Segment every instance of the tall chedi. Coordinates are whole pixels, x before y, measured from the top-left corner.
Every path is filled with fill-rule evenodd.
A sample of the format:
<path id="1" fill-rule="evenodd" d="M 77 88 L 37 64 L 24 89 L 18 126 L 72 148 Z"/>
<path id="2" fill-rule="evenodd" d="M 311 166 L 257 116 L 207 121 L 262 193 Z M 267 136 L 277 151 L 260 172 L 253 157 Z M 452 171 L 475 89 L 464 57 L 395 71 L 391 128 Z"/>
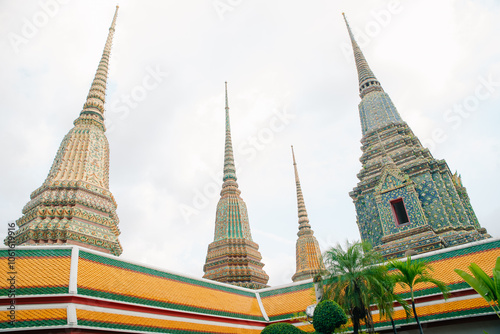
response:
<path id="1" fill-rule="evenodd" d="M 358 176 L 360 181 L 350 194 L 354 202 L 357 214 L 357 222 L 362 240 L 370 243 L 386 258 L 401 257 L 408 251 L 420 253 L 483 239 L 490 237 L 484 228 L 480 226 L 470 203 L 469 198 L 458 176 L 454 177 L 445 161 L 433 158 L 428 149 L 424 148 L 407 124 L 401 117 L 387 93 L 383 89 L 368 65 L 366 60 L 358 45 L 348 24 L 345 19 L 352 45 L 358 74 L 361 101 L 359 107 L 362 132 L 362 168 Z"/>
<path id="2" fill-rule="evenodd" d="M 325 269 L 322 259 L 321 252 L 317 240 L 314 236 L 314 233 L 310 226 L 302 192 L 296 162 L 292 145 L 292 154 L 295 177 L 297 197 L 299 232 L 297 233 L 298 237 L 296 244 L 296 272 L 292 277 L 293 282 L 312 278 Z"/>
<path id="3" fill-rule="evenodd" d="M 241 192 L 238 188 L 231 137 L 227 89 L 226 81 L 225 96 L 225 146 L 223 176 L 223 182 L 220 199 L 217 205 L 214 239 L 209 245 L 204 270 L 204 278 L 249 288 L 265 288 L 269 278 L 262 268 L 264 265 L 261 261 L 262 257 L 258 250 L 259 246 L 252 239 L 246 205 L 240 196 Z"/>
<path id="4" fill-rule="evenodd" d="M 117 5 L 101 59 L 82 110 L 79 116 L 74 122 L 74 126 L 63 139 L 45 182 L 30 195 L 31 199 L 23 209 L 23 215 L 17 222 L 16 243 L 20 245 L 57 244 L 73 244 L 117 255 L 122 254 L 122 248 L 119 242 L 118 218 L 116 212 L 116 203 L 109 189 L 109 144 L 105 135 L 104 114 L 105 95 L 108 70 L 108 65 L 118 10 Z"/>

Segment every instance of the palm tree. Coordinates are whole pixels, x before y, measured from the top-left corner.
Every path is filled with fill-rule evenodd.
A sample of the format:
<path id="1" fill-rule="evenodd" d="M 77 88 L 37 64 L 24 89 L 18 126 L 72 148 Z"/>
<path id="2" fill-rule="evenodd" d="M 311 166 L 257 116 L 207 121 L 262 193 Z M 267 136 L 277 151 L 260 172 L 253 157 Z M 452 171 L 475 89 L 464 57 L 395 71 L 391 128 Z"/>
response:
<path id="1" fill-rule="evenodd" d="M 367 327 L 373 330 L 373 325 L 369 307 L 373 300 L 373 291 L 381 289 L 383 283 L 386 270 L 383 266 L 372 265 L 380 262 L 381 258 L 378 254 L 372 252 L 368 244 L 359 242 L 351 243 L 347 242 L 345 251 L 340 244 L 327 251 L 324 256 L 326 268 L 328 272 L 328 276 L 325 282 L 327 287 L 326 292 L 329 298 L 336 301 L 350 316 L 353 326 L 354 334 L 357 334 L 360 328 L 360 322 L 364 321 Z"/>
<path id="2" fill-rule="evenodd" d="M 397 334 L 395 323 L 393 317 L 394 309 L 393 305 L 394 301 L 398 302 L 403 308 L 406 314 L 407 320 L 411 313 L 411 309 L 406 301 L 399 295 L 394 293 L 394 288 L 396 283 L 394 279 L 391 275 L 386 275 L 384 282 L 383 280 L 381 286 L 373 291 L 374 293 L 375 302 L 379 311 L 380 319 L 384 317 L 390 319 L 394 334 Z"/>
<path id="3" fill-rule="evenodd" d="M 453 270 L 458 274 L 488 302 L 488 303 L 500 319 L 500 308 L 499 304 L 500 294 L 500 257 L 497 257 L 496 264 L 493 270 L 493 277 L 491 277 L 484 272 L 477 264 L 473 263 L 469 266 L 469 270 L 471 271 L 472 275 L 460 269 Z"/>
<path id="4" fill-rule="evenodd" d="M 432 277 L 430 272 L 432 269 L 428 264 L 428 262 L 423 260 L 412 261 L 410 255 L 405 262 L 399 261 L 391 261 L 388 266 L 388 270 L 395 269 L 399 271 L 392 275 L 396 282 L 405 289 L 406 286 L 410 288 L 411 302 L 414 316 L 419 328 L 420 334 L 424 334 L 416 311 L 414 299 L 414 289 L 417 284 L 422 283 L 430 283 L 436 285 L 443 294 L 443 296 L 446 300 L 449 289 L 445 283 Z"/>

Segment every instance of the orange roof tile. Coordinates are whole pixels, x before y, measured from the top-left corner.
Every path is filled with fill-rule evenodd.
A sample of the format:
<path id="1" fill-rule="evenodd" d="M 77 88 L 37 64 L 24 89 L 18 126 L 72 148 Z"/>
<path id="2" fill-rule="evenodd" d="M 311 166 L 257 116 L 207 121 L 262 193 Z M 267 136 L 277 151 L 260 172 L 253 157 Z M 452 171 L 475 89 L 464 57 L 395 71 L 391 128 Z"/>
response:
<path id="1" fill-rule="evenodd" d="M 70 257 L 20 257 L 16 259 L 15 265 L 16 288 L 51 287 L 55 287 L 68 286 L 70 273 Z M 0 288 L 4 289 L 8 287 L 8 282 L 5 280 L 0 280 Z"/>
<path id="2" fill-rule="evenodd" d="M 67 315 L 67 310 L 64 308 L 60 308 L 56 309 L 45 309 L 23 310 L 15 310 L 16 323 L 16 327 L 23 327 L 21 323 L 25 321 L 33 321 L 64 320 L 66 323 Z M 0 323 L 4 323 L 9 321 L 8 319 L 9 311 L 0 311 Z M 49 324 L 47 321 L 47 325 Z"/>
<path id="3" fill-rule="evenodd" d="M 139 330 L 143 327 L 155 328 L 167 330 L 190 331 L 213 333 L 244 334 L 242 333 L 255 334 L 260 333 L 262 329 L 240 328 L 233 326 L 213 325 L 205 323 L 201 323 L 178 321 L 162 319 L 135 316 L 119 314 L 99 312 L 77 309 L 77 313 L 78 323 L 84 325 L 89 326 L 104 327 L 118 329 L 124 329 Z"/>
<path id="4" fill-rule="evenodd" d="M 468 272 L 470 271 L 466 268 L 473 262 L 479 265 L 488 275 L 492 275 L 492 270 L 495 265 L 495 261 L 500 255 L 500 248 L 496 248 L 480 252 L 444 259 L 430 262 L 430 265 L 433 270 L 432 273 L 433 278 L 440 280 L 448 284 L 460 283 L 465 281 L 453 271 L 457 268 Z M 421 283 L 415 286 L 415 291 L 421 290 L 434 287 L 432 284 L 423 284 Z M 403 288 L 398 284 L 395 289 L 395 293 L 406 293 L 410 292 L 409 288 Z"/>
<path id="5" fill-rule="evenodd" d="M 162 303 L 169 303 L 247 315 L 262 317 L 260 309 L 256 298 L 198 285 L 182 282 L 167 278 L 99 263 L 84 259 L 79 259 L 78 287 L 97 291 L 155 301 Z"/>
<path id="6" fill-rule="evenodd" d="M 262 302 L 268 316 L 273 317 L 286 314 L 291 314 L 305 311 L 306 307 L 316 302 L 314 289 L 311 282 L 311 284 L 305 287 L 305 289 L 282 294 L 278 294 L 266 297 L 262 297 Z"/>

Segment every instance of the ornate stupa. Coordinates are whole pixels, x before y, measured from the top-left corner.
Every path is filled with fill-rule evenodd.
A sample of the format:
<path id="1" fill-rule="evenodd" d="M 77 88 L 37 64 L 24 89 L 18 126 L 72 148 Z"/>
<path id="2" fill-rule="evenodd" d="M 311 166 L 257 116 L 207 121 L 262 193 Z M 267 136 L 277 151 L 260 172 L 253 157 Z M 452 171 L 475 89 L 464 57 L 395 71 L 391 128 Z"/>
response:
<path id="1" fill-rule="evenodd" d="M 294 152 L 292 147 L 292 154 L 295 177 L 297 197 L 299 232 L 297 233 L 298 237 L 296 244 L 296 271 L 292 278 L 293 282 L 312 278 L 323 271 L 325 269 L 318 242 L 310 225 L 308 216 L 301 188 Z"/>
<path id="2" fill-rule="evenodd" d="M 361 101 L 359 107 L 362 132 L 362 155 L 360 159 L 362 168 L 358 175 L 360 181 L 350 194 L 354 202 L 357 214 L 357 222 L 362 240 L 368 242 L 386 258 L 401 257 L 408 251 L 420 253 L 479 240 L 490 237 L 486 230 L 480 226 L 460 178 L 452 175 L 446 161 L 434 158 L 427 148 L 423 147 L 408 125 L 401 117 L 393 103 L 370 68 L 354 37 L 349 25 L 345 19 L 352 45 L 358 74 Z"/>
<path id="3" fill-rule="evenodd" d="M 225 96 L 225 146 L 223 176 L 223 182 L 220 199 L 217 205 L 214 239 L 209 245 L 204 270 L 204 278 L 249 288 L 261 288 L 266 287 L 269 278 L 263 269 L 262 256 L 258 250 L 259 246 L 252 239 L 246 205 L 240 196 L 241 192 L 238 188 L 231 137 L 227 87 L 226 81 Z"/>
<path id="4" fill-rule="evenodd" d="M 108 66 L 118 9 L 117 5 L 101 59 L 82 110 L 79 116 L 74 122 L 74 126 L 64 138 L 60 146 L 45 182 L 30 195 L 31 199 L 22 210 L 23 216 L 17 220 L 18 229 L 15 237 L 17 245 L 70 244 L 77 245 L 117 255 L 122 254 L 122 248 L 118 239 L 118 218 L 116 212 L 116 203 L 109 189 L 109 144 L 105 135 L 104 114 L 105 95 L 108 71 Z"/>

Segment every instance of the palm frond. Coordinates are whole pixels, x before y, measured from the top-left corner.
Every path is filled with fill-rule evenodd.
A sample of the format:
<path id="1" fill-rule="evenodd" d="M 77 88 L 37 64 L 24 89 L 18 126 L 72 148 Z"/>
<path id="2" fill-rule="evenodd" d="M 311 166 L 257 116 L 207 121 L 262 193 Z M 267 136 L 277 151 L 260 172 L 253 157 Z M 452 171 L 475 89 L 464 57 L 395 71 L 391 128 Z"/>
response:
<path id="1" fill-rule="evenodd" d="M 493 297 L 490 289 L 489 289 L 487 284 L 486 284 L 481 280 L 471 275 L 464 271 L 459 269 L 455 269 L 454 271 L 460 276 L 489 303 L 492 302 L 492 297 Z"/>

